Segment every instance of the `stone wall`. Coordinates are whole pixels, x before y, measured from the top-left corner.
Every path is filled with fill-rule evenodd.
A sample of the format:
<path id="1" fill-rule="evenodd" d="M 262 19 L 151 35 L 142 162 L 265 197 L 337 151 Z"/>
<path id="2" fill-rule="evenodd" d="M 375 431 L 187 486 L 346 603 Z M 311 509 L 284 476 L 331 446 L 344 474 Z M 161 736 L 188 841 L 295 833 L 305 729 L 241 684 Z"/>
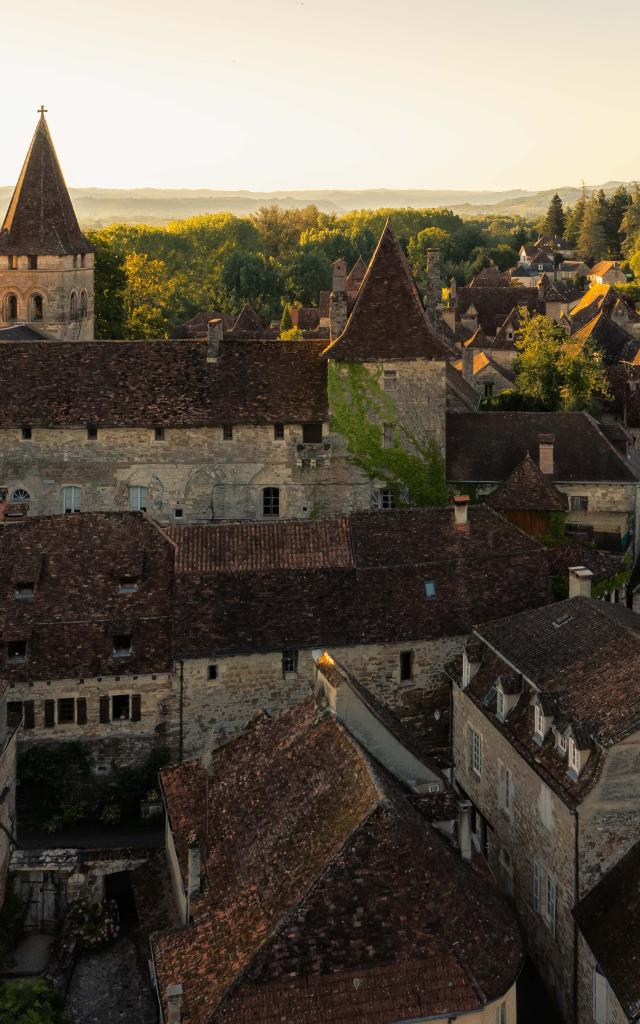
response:
<path id="1" fill-rule="evenodd" d="M 94 336 L 94 255 L 90 253 L 84 256 L 84 267 L 80 255 L 72 256 L 37 255 L 37 269 L 28 270 L 28 256 L 19 256 L 17 270 L 0 270 L 0 328 L 16 322 L 26 323 L 54 338 L 61 340 L 92 340 Z M 11 294 L 17 297 L 17 321 L 5 321 L 6 307 L 6 297 Z M 43 300 L 42 320 L 33 319 L 31 298 L 39 294 Z M 81 294 L 86 293 L 86 314 L 81 316 Z M 73 294 L 76 299 L 77 316 L 72 317 L 71 303 Z"/>
<path id="2" fill-rule="evenodd" d="M 599 1024 L 594 1015 L 594 976 L 596 961 L 583 936 L 579 933 L 578 946 L 578 1017 L 580 1024 Z M 607 1024 L 629 1024 L 629 1020 L 610 986 L 607 984 Z"/>
<path id="3" fill-rule="evenodd" d="M 417 359 L 413 360 L 385 360 L 378 363 L 364 363 L 366 369 L 382 382 L 384 371 L 396 371 L 395 389 L 384 393 L 392 400 L 396 411 L 397 423 L 420 442 L 431 439 L 437 443 L 443 453 L 445 448 L 446 414 L 446 364 L 442 361 Z M 397 440 L 404 446 L 410 447 L 399 431 Z"/>
<path id="4" fill-rule="evenodd" d="M 572 1019 L 573 987 L 574 929 L 572 913 L 575 889 L 574 867 L 575 819 L 569 809 L 555 794 L 551 794 L 552 819 L 550 830 L 543 824 L 539 810 L 542 781 L 535 771 L 518 755 L 507 738 L 495 727 L 458 686 L 453 686 L 453 751 L 456 783 L 462 788 L 486 822 L 489 864 L 502 887 L 512 893 L 529 953 L 565 1019 Z M 557 883 L 557 904 L 555 934 L 542 914 L 534 908 L 534 865 L 536 861 Z M 499 807 L 499 777 L 500 763 L 512 771 L 514 791 L 511 816 Z M 482 738 L 482 772 L 479 778 L 468 764 L 468 726 L 473 727 Z M 503 864 L 511 862 L 513 884 Z"/>

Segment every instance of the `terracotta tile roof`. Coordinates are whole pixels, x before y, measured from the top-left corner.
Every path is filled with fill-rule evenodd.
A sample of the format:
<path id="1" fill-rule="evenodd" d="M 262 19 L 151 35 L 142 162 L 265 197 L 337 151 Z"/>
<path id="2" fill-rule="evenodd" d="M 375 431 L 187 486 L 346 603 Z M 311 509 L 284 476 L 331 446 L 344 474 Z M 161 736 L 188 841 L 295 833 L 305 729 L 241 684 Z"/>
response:
<path id="1" fill-rule="evenodd" d="M 384 230 L 373 256 L 343 333 L 325 349 L 323 355 L 336 360 L 359 361 L 386 359 L 443 359 L 450 353 L 447 343 L 430 325 L 406 258 L 391 228 L 388 224 Z"/>
<path id="2" fill-rule="evenodd" d="M 274 550 L 283 550 L 294 524 L 214 524 L 197 530 L 218 532 L 218 536 L 202 545 L 195 561 L 201 569 L 178 575 L 176 587 L 176 642 L 181 654 L 199 656 L 215 652 L 339 646 L 343 644 L 395 642 L 466 633 L 474 622 L 520 607 L 530 607 L 547 600 L 548 574 L 545 549 L 485 506 L 471 507 L 467 532 L 454 529 L 452 509 L 423 509 L 351 514 L 348 519 L 349 553 L 340 538 L 346 519 L 307 524 L 301 556 L 293 556 L 298 568 L 258 569 L 258 565 L 270 566 Z M 228 536 L 234 565 L 247 565 L 247 569 L 220 571 L 220 553 L 226 547 Z M 313 566 L 302 566 L 316 535 L 319 550 Z M 435 581 L 437 596 L 432 601 L 425 598 L 424 580 Z M 192 527 L 170 533 L 179 546 Z M 178 564 L 195 564 L 178 550 Z M 234 552 L 246 542 L 247 556 Z M 336 530 L 334 542 L 328 539 L 331 530 Z M 280 529 L 285 541 L 275 540 Z M 208 552 L 213 559 L 207 568 Z"/>
<path id="3" fill-rule="evenodd" d="M 485 350 L 475 351 L 473 357 L 472 371 L 474 376 L 489 367 L 490 367 L 498 374 L 509 381 L 515 380 L 515 375 L 509 367 L 502 366 L 495 362 Z M 458 371 L 462 372 L 462 360 L 456 360 L 453 364 Z"/>
<path id="4" fill-rule="evenodd" d="M 590 276 L 602 276 L 610 270 L 619 268 L 620 264 L 620 261 L 601 260 L 594 265 L 589 272 Z"/>
<path id="5" fill-rule="evenodd" d="M 508 288 L 500 287 L 492 287 L 474 288 L 467 286 L 458 289 L 456 299 L 456 315 L 458 319 L 473 305 L 477 311 L 478 323 L 488 337 L 495 337 L 497 330 L 511 310 L 524 306 L 532 313 L 540 311 L 537 290 L 533 288 L 512 286 Z"/>
<path id="6" fill-rule="evenodd" d="M 41 115 L 0 232 L 0 253 L 46 255 L 80 254 L 93 252 L 93 247 L 80 230 L 71 201 L 49 132 L 45 118 Z"/>
<path id="7" fill-rule="evenodd" d="M 569 310 L 568 315 L 572 322 L 581 325 L 594 317 L 601 308 L 605 308 L 614 301 L 616 296 L 614 288 L 607 284 L 593 284 L 584 294 L 578 302 Z"/>
<path id="8" fill-rule="evenodd" d="M 161 779 L 181 872 L 185 879 L 187 837 L 196 832 L 204 845 L 206 881 L 202 894 L 192 900 L 193 926 L 153 937 L 153 954 L 163 1004 L 168 985 L 181 981 L 190 1024 L 239 1024 L 259 1020 L 267 1024 L 294 1019 L 301 1024 L 317 1024 L 329 1020 L 365 1024 L 476 1008 L 508 991 L 521 965 L 522 947 L 512 912 L 497 894 L 482 863 L 470 869 L 409 802 L 402 788 L 365 754 L 330 713 L 319 714 L 313 698 L 273 720 L 263 719 L 239 740 L 213 752 L 207 781 L 199 761 L 163 771 Z"/>
<path id="9" fill-rule="evenodd" d="M 206 362 L 206 342 L 190 340 L 2 343 L 0 347 L 0 391 L 5 397 L 0 406 L 0 427 L 22 426 L 27 407 L 32 426 L 67 426 L 94 423 L 100 426 L 192 427 L 226 423 L 314 422 L 328 418 L 326 364 L 318 358 L 323 341 L 299 341 L 292 345 L 270 340 L 240 339 L 223 342 L 217 364 Z"/>
<path id="10" fill-rule="evenodd" d="M 167 670 L 171 663 L 174 547 L 153 523 L 139 513 L 85 513 L 28 519 L 0 527 L 0 635 L 5 638 L 0 651 L 0 675 L 13 681 L 117 674 L 121 672 L 142 673 Z M 20 663 L 7 662 L 6 639 L 28 640 L 27 661 Z M 113 658 L 113 635 L 129 633 L 133 636 L 130 656 Z M 15 599 L 16 582 L 34 583 L 34 597 L 26 600 Z M 130 574 L 139 578 L 136 592 L 120 593 L 120 578 Z"/>
<path id="11" fill-rule="evenodd" d="M 553 281 L 544 273 L 538 287 L 542 292 L 542 296 L 545 302 L 554 302 L 569 303 L 574 302 L 580 299 L 584 293 L 584 290 L 570 282 L 561 280 Z"/>
<path id="12" fill-rule="evenodd" d="M 485 500 L 490 507 L 500 511 L 530 510 L 537 511 L 566 511 L 568 507 L 568 498 L 556 489 L 548 477 L 542 474 L 538 466 L 527 452 L 524 458 L 505 481 L 500 484 Z"/>
<path id="13" fill-rule="evenodd" d="M 480 413 L 447 413 L 447 480 L 458 482 L 496 482 L 505 480 L 528 452 L 537 454 L 539 434 L 555 434 L 553 481 L 616 481 L 635 482 L 636 475 L 629 462 L 616 450 L 590 415 L 579 412 L 543 413 L 526 412 L 484 412 Z"/>
<path id="14" fill-rule="evenodd" d="M 574 910 L 574 916 L 584 937 L 629 1021 L 637 1020 L 640 1015 L 640 842 L 637 842 L 581 901 Z"/>

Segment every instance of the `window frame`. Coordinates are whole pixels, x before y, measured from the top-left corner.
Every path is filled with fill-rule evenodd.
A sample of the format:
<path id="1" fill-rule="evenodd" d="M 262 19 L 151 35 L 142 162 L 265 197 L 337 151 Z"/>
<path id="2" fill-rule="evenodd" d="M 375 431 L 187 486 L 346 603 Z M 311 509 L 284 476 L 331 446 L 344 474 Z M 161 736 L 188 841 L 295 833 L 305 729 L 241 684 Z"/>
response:
<path id="1" fill-rule="evenodd" d="M 589 495 L 569 495 L 570 505 L 570 512 L 588 512 L 589 508 Z"/>
<path id="2" fill-rule="evenodd" d="M 22 426 L 21 429 L 21 434 L 20 441 L 32 441 L 32 426 Z"/>
<path id="3" fill-rule="evenodd" d="M 112 639 L 112 657 L 117 658 L 123 658 L 131 655 L 133 646 L 133 639 L 132 634 L 122 634 L 113 634 Z M 128 643 L 123 642 L 128 639 Z"/>
<path id="4" fill-rule="evenodd" d="M 383 369 L 383 391 L 388 392 L 392 392 L 397 390 L 398 376 L 397 370 L 393 369 Z"/>
<path id="5" fill-rule="evenodd" d="M 414 677 L 414 650 L 405 650 L 399 652 L 399 677 L 401 682 L 405 682 L 412 681 Z"/>
<path id="6" fill-rule="evenodd" d="M 27 660 L 28 654 L 28 641 L 15 639 L 13 640 L 8 640 L 6 644 L 6 660 L 8 665 L 24 664 Z"/>
<path id="7" fill-rule="evenodd" d="M 109 706 L 110 722 L 116 722 L 131 721 L 132 703 L 131 694 L 127 693 L 128 694 L 113 694 L 109 695 Z M 126 700 L 126 715 L 116 715 L 115 711 L 116 707 L 116 701 L 122 702 Z"/>
<path id="8" fill-rule="evenodd" d="M 569 770 L 573 772 L 578 776 L 580 772 L 580 752 L 573 737 L 567 737 L 567 761 Z"/>
<path id="9" fill-rule="evenodd" d="M 147 512 L 148 508 L 149 489 L 148 485 L 129 485 L 128 489 L 129 511 Z M 143 495 L 144 491 L 144 503 L 140 502 Z M 134 492 L 136 495 L 137 500 L 134 500 Z"/>
<path id="10" fill-rule="evenodd" d="M 212 663 L 208 665 L 207 672 L 207 681 L 215 681 L 219 678 L 218 667 L 218 663 Z"/>
<path id="11" fill-rule="evenodd" d="M 553 802 L 551 789 L 545 783 L 541 781 L 541 785 L 538 806 L 540 819 L 544 827 L 551 832 L 553 825 Z"/>
<path id="12" fill-rule="evenodd" d="M 302 424 L 302 444 L 322 444 L 323 438 L 322 428 L 323 426 L 322 421 L 310 421 Z"/>
<path id="13" fill-rule="evenodd" d="M 384 511 L 395 510 L 395 500 L 392 489 L 388 487 L 377 488 L 376 499 L 376 505 L 378 510 Z"/>
<path id="14" fill-rule="evenodd" d="M 271 486 L 262 488 L 262 517 L 268 519 L 278 519 L 280 516 L 280 488 Z"/>
<path id="15" fill-rule="evenodd" d="M 82 501 L 82 488 L 78 485 L 65 485 L 61 488 L 63 512 L 65 514 L 72 514 L 81 511 Z M 71 500 L 67 508 L 67 495 Z"/>
<path id="16" fill-rule="evenodd" d="M 482 735 L 474 726 L 468 723 L 468 769 L 478 778 L 482 778 L 483 759 L 482 756 Z"/>
<path id="17" fill-rule="evenodd" d="M 274 441 L 280 441 L 285 440 L 285 427 L 284 423 L 275 423 L 274 426 Z"/>
<path id="18" fill-rule="evenodd" d="M 544 740 L 545 736 L 545 716 L 539 703 L 535 702 L 534 705 L 534 736 L 539 738 L 540 740 Z"/>
<path id="19" fill-rule="evenodd" d="M 166 439 L 165 427 L 155 427 L 154 430 L 153 443 L 159 443 L 164 442 Z"/>
<path id="20" fill-rule="evenodd" d="M 231 424 L 222 424 L 222 441 L 232 441 L 234 436 L 233 425 Z"/>
<path id="21" fill-rule="evenodd" d="M 76 724 L 76 701 L 74 697 L 58 697 L 56 703 L 56 725 Z M 63 718 L 61 713 L 64 707 L 65 714 Z"/>
<path id="22" fill-rule="evenodd" d="M 296 649 L 285 649 L 282 653 L 282 672 L 283 676 L 298 674 L 298 669 L 299 651 Z"/>

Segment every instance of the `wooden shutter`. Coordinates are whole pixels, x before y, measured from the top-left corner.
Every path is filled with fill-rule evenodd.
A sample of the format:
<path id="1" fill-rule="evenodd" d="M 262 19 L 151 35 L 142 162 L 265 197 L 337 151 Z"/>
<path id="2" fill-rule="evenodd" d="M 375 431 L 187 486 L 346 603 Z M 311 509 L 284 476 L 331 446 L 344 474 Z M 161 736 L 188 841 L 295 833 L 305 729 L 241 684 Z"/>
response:
<path id="1" fill-rule="evenodd" d="M 109 723 L 110 719 L 109 710 L 109 696 L 100 696 L 100 711 L 99 715 L 101 723 Z"/>
<path id="2" fill-rule="evenodd" d="M 131 721 L 141 721 L 141 694 L 133 694 L 131 698 Z"/>
<path id="3" fill-rule="evenodd" d="M 24 701 L 23 707 L 24 725 L 24 729 L 33 729 L 35 726 L 34 700 Z"/>
<path id="4" fill-rule="evenodd" d="M 44 723 L 45 727 L 53 727 L 55 724 L 55 700 L 45 700 L 44 705 Z"/>
<path id="5" fill-rule="evenodd" d="M 77 724 L 83 725 L 87 723 L 87 702 L 86 698 L 78 698 L 76 707 L 77 713 Z"/>

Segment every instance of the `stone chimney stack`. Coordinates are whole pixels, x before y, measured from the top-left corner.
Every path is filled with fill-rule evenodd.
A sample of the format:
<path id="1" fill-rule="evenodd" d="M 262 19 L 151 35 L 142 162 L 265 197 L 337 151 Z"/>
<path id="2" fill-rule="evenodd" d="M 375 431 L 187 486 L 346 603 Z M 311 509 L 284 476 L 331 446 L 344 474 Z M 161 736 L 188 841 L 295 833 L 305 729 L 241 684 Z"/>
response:
<path id="1" fill-rule="evenodd" d="M 463 345 L 461 353 L 462 369 L 462 375 L 467 382 L 471 384 L 473 383 L 473 369 L 474 351 L 472 347 Z"/>
<path id="2" fill-rule="evenodd" d="M 462 800 L 458 802 L 458 839 L 460 851 L 462 859 L 467 861 L 471 860 L 472 854 L 471 825 L 471 802 L 467 800 Z"/>
<path id="3" fill-rule="evenodd" d="M 550 475 L 554 475 L 554 451 L 555 435 L 551 434 L 538 434 L 539 454 L 539 469 L 543 474 Z"/>
<path id="4" fill-rule="evenodd" d="M 438 326 L 441 319 L 441 311 L 442 289 L 440 267 L 440 251 L 436 249 L 428 249 L 426 256 L 426 307 L 428 315 L 433 326 Z"/>
<path id="5" fill-rule="evenodd" d="M 207 362 L 212 363 L 216 363 L 219 355 L 220 346 L 223 336 L 223 319 L 216 318 L 209 321 L 207 331 Z"/>
<path id="6" fill-rule="evenodd" d="M 591 597 L 591 591 L 593 572 L 583 566 L 575 566 L 569 568 L 569 598 L 580 597 Z"/>
<path id="7" fill-rule="evenodd" d="M 459 530 L 468 530 L 468 508 L 470 501 L 470 497 L 467 495 L 454 496 L 454 509 L 455 527 Z"/>
<path id="8" fill-rule="evenodd" d="M 168 1020 L 167 1024 L 181 1024 L 182 1020 L 182 1007 L 183 987 L 181 983 L 168 986 L 167 990 L 168 1016 Z"/>
<path id="9" fill-rule="evenodd" d="M 450 305 L 455 306 L 457 298 L 457 285 L 456 278 L 452 277 L 450 280 Z"/>
<path id="10" fill-rule="evenodd" d="M 346 282 L 347 278 L 347 266 L 345 260 L 339 259 L 332 264 L 333 280 L 329 304 L 330 337 L 333 341 L 341 334 L 346 325 L 348 314 L 348 302 Z"/>

